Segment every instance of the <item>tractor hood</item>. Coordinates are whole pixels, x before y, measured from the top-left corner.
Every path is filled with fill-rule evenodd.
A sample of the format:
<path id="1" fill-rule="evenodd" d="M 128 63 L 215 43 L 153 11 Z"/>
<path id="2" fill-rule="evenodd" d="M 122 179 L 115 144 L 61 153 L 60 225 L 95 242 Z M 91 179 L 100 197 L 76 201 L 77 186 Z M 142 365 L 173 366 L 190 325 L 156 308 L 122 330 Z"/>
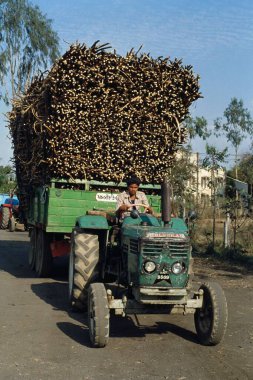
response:
<path id="1" fill-rule="evenodd" d="M 178 239 L 183 239 L 188 238 L 188 230 L 186 225 L 183 219 L 177 218 L 172 218 L 169 224 L 165 227 L 163 226 L 163 222 L 154 217 L 150 215 L 145 214 L 137 219 L 132 219 L 131 217 L 127 217 L 124 221 L 122 227 L 122 233 L 125 237 L 134 238 L 146 238 L 151 239 L 155 238 L 162 239 L 171 239 L 169 238 Z"/>

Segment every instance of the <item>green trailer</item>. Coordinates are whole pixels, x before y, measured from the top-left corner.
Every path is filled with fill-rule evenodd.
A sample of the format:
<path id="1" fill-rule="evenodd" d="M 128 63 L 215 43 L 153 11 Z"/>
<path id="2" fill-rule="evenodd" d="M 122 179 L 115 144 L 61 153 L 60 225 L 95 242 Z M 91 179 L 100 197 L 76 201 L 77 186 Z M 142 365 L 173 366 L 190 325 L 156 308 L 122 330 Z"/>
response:
<path id="1" fill-rule="evenodd" d="M 120 183 L 92 181 L 79 180 L 69 181 L 53 179 L 50 184 L 38 187 L 31 193 L 29 208 L 27 217 L 28 221 L 30 238 L 29 265 L 36 272 L 39 277 L 48 277 L 51 273 L 54 258 L 68 255 L 70 251 L 70 238 L 73 227 L 77 225 L 79 217 L 84 229 L 86 227 L 90 229 L 103 228 L 103 224 L 106 229 L 110 230 L 116 222 L 115 217 L 115 208 L 118 194 L 126 187 L 126 183 Z M 156 185 L 142 185 L 142 190 L 146 192 L 150 203 L 155 212 L 160 213 L 160 196 L 156 194 L 159 192 L 160 186 Z M 93 218 L 88 217 L 88 214 L 93 216 Z"/>

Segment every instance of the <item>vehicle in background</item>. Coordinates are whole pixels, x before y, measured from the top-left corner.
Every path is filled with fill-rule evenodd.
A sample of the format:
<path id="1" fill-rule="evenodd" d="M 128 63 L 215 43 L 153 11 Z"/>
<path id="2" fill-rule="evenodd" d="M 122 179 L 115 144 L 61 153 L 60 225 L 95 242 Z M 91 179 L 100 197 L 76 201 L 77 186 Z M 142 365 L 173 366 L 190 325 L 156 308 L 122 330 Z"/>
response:
<path id="1" fill-rule="evenodd" d="M 8 194 L 1 194 L 0 197 L 0 229 L 8 229 L 8 227 L 11 232 L 15 231 L 16 223 L 18 222 L 19 218 L 19 201 L 17 197 L 17 196 L 12 193 L 10 195 Z"/>

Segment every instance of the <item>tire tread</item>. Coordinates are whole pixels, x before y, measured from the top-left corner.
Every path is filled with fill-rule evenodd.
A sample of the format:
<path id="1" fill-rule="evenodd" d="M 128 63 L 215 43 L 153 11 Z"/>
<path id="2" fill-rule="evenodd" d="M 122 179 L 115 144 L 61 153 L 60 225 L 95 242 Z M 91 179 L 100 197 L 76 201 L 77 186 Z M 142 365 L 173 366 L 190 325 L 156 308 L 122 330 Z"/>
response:
<path id="1" fill-rule="evenodd" d="M 89 234 L 85 233 L 81 230 L 74 229 L 72 236 L 73 241 L 71 254 L 74 255 L 73 260 L 74 270 L 73 277 L 74 278 L 73 285 L 73 289 L 69 291 L 70 295 L 70 301 L 71 307 L 75 309 L 79 309 L 83 310 L 87 304 L 87 292 L 90 282 L 96 279 L 98 275 L 99 247 L 98 235 L 94 234 Z"/>
<path id="2" fill-rule="evenodd" d="M 209 330 L 205 332 L 201 331 L 201 327 L 199 323 L 199 315 L 200 311 L 196 310 L 194 318 L 195 320 L 195 325 L 198 336 L 201 343 L 205 345 L 216 345 L 221 342 L 224 337 L 227 326 L 228 313 L 227 304 L 224 292 L 218 283 L 212 282 L 206 282 L 201 285 L 200 289 L 204 289 L 204 297 L 206 295 L 210 296 L 212 309 L 213 318 L 211 322 L 211 326 Z"/>

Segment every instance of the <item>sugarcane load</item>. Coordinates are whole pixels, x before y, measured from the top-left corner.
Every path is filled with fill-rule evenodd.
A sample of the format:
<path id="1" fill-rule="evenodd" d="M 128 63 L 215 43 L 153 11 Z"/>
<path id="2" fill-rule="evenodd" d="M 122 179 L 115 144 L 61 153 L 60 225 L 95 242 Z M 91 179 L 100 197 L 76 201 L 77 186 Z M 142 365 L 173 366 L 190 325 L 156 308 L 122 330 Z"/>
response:
<path id="1" fill-rule="evenodd" d="M 113 52 L 108 52 L 108 44 L 100 45 L 96 42 L 89 48 L 85 45 L 75 44 L 56 62 L 49 73 L 36 78 L 23 95 L 13 101 L 13 108 L 9 115 L 9 123 L 13 144 L 15 161 L 19 185 L 24 190 L 30 186 L 38 186 L 48 182 L 52 178 L 100 180 L 121 182 L 133 172 L 137 174 L 143 183 L 159 183 L 173 163 L 175 153 L 180 145 L 186 141 L 186 130 L 180 125 L 189 113 L 189 106 L 200 97 L 198 78 L 194 73 L 191 66 L 182 66 L 182 60 L 165 58 L 154 59 L 147 54 L 129 51 L 124 58 Z"/>

